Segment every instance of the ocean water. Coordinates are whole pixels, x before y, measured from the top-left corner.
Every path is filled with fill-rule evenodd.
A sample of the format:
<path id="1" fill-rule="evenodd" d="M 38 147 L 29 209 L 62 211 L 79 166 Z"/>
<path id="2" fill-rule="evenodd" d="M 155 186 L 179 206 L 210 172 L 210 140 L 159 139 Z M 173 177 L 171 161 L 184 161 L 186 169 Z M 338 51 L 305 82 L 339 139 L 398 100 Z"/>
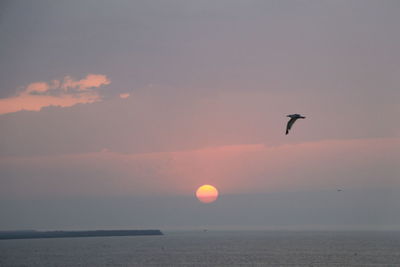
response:
<path id="1" fill-rule="evenodd" d="M 299 232 L 249 231 L 225 232 L 210 231 L 206 232 L 166 232 L 164 236 L 105 237 L 13 240 L 0 240 L 0 266 L 400 266 L 400 232 Z"/>

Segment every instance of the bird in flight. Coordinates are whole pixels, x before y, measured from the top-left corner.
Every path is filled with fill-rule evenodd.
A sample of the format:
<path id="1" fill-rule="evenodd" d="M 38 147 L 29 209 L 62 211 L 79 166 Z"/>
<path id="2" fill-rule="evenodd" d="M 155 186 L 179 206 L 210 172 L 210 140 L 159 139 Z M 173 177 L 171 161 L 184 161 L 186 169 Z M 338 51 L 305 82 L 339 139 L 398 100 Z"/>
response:
<path id="1" fill-rule="evenodd" d="M 286 116 L 291 118 L 290 119 L 287 124 L 286 131 L 286 136 L 289 132 L 289 131 L 294 123 L 297 119 L 304 119 L 307 117 L 302 116 L 299 114 L 290 114 L 292 115 L 288 115 Z"/>

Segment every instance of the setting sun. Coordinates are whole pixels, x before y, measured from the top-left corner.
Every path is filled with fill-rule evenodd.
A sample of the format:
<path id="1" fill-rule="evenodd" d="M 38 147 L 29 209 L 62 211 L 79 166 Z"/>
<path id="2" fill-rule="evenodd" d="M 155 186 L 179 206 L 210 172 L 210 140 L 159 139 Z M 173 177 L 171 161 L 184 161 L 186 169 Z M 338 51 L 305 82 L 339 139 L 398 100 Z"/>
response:
<path id="1" fill-rule="evenodd" d="M 210 185 L 203 185 L 198 188 L 196 192 L 196 196 L 198 199 L 200 201 L 204 203 L 211 203 L 215 201 L 218 197 L 218 191 L 214 186 Z"/>

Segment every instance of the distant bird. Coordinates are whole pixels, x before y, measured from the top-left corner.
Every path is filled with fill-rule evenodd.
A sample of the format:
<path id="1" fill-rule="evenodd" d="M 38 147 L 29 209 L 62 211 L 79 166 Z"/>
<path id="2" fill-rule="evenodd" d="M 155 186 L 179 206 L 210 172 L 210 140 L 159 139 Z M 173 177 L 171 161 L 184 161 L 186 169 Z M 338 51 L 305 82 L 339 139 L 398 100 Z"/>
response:
<path id="1" fill-rule="evenodd" d="M 294 123 L 297 119 L 304 119 L 307 117 L 302 116 L 299 114 L 290 114 L 292 115 L 288 115 L 286 116 L 292 118 L 288 121 L 286 129 L 286 136 L 289 132 L 289 131 Z"/>
<path id="2" fill-rule="evenodd" d="M 341 189 L 337 189 L 337 192 L 341 192 L 343 190 Z"/>

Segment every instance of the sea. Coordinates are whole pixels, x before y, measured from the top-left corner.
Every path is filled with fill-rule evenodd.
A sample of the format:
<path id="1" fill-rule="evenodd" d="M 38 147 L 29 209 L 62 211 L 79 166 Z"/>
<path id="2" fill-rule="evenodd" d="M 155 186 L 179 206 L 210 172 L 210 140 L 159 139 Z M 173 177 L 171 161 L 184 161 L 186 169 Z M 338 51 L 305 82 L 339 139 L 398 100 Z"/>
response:
<path id="1" fill-rule="evenodd" d="M 349 231 L 339 232 L 331 231 L 325 232 L 279 231 L 187 231 L 185 232 L 164 232 L 163 236 L 100 237 L 9 240 L 0 240 L 0 266 L 172 266 L 394 266 L 400 266 L 400 232 L 380 231 L 361 231 L 353 232 Z"/>

